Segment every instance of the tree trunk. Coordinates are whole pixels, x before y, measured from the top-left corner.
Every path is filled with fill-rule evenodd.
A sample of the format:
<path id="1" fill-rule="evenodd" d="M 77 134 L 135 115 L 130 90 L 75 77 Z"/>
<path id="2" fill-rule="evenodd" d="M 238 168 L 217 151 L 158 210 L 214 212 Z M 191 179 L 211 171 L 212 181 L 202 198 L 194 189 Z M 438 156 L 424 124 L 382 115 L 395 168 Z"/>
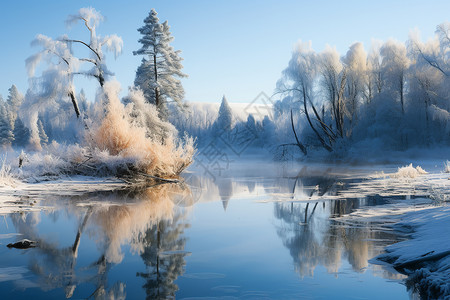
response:
<path id="1" fill-rule="evenodd" d="M 311 128 L 314 132 L 324 148 L 330 152 L 332 152 L 332 148 L 326 144 L 322 137 L 312 123 L 307 108 L 307 98 L 306 93 L 304 85 L 302 88 L 303 96 L 304 110 L 309 124 Z"/>
<path id="2" fill-rule="evenodd" d="M 293 120 L 293 113 L 291 108 L 291 124 L 292 128 L 297 144 L 300 149 L 304 154 L 305 155 L 307 155 L 307 151 L 305 146 L 301 143 L 300 142 L 296 133 Z"/>
<path id="3" fill-rule="evenodd" d="M 153 56 L 154 66 L 155 82 L 157 85 L 158 80 L 157 65 L 156 58 L 156 54 L 154 54 Z M 158 110 L 159 110 L 160 102 L 159 96 L 159 92 L 158 87 L 155 87 L 155 104 Z"/>
<path id="4" fill-rule="evenodd" d="M 402 113 L 403 116 L 405 112 L 404 107 L 404 88 L 403 73 L 402 73 L 399 79 L 400 88 L 399 86 L 400 92 L 400 98 Z"/>
<path id="5" fill-rule="evenodd" d="M 73 91 L 70 91 L 68 94 L 71 99 L 73 105 L 77 118 L 81 117 L 80 116 L 80 111 L 74 94 Z"/>

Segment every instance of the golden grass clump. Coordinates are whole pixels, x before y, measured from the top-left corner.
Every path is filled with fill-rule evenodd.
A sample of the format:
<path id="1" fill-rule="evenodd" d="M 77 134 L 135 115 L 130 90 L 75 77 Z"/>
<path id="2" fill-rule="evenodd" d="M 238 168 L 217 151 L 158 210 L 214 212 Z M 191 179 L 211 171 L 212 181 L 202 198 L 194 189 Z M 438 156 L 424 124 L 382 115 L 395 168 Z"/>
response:
<path id="1" fill-rule="evenodd" d="M 118 84 L 109 82 L 104 85 L 104 95 L 107 104 L 105 114 L 98 126 L 92 128 L 92 142 L 94 147 L 102 151 L 107 151 L 110 155 L 122 157 L 133 162 L 134 167 L 139 171 L 151 175 L 163 177 L 169 177 L 176 176 L 191 164 L 195 150 L 194 146 L 194 142 L 192 138 L 186 137 L 183 142 L 171 133 L 164 137 L 158 138 L 152 133 L 152 130 L 157 130 L 134 121 L 125 105 L 120 102 L 118 95 L 119 89 Z M 147 109 L 156 109 L 148 104 Z M 157 114 L 152 113 L 151 115 L 157 118 Z M 159 124 L 164 121 L 158 120 Z"/>

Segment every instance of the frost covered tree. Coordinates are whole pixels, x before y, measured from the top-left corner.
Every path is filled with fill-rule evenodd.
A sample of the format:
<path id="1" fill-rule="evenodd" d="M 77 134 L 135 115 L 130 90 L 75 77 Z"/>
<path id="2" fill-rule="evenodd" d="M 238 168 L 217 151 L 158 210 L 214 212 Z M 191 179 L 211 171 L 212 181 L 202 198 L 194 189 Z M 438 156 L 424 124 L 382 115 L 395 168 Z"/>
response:
<path id="1" fill-rule="evenodd" d="M 334 57 L 334 52 L 326 52 L 320 57 L 312 50 L 311 43 L 299 43 L 290 60 L 288 66 L 283 72 L 283 77 L 277 84 L 277 89 L 279 93 L 291 95 L 300 105 L 297 110 L 302 112 L 305 116 L 309 126 L 320 145 L 329 151 L 332 151 L 332 144 L 336 138 L 336 134 L 327 125 L 320 115 L 315 103 L 316 99 L 314 88 L 318 75 L 322 70 L 325 80 L 325 84 L 329 84 L 328 89 L 333 108 L 339 110 L 344 104 L 342 100 L 336 99 L 336 92 L 337 88 L 333 87 L 338 76 L 334 73 L 338 68 L 333 65 Z M 290 116 L 290 124 L 298 147 L 305 155 L 307 152 L 306 147 L 298 135 L 294 123 L 294 112 L 291 107 Z M 337 117 L 337 124 L 343 123 L 343 119 Z"/>
<path id="2" fill-rule="evenodd" d="M 30 78 L 30 87 L 26 94 L 24 106 L 27 110 L 23 114 L 23 119 L 27 121 L 27 125 L 31 130 L 32 144 L 39 145 L 39 132 L 37 126 L 38 114 L 50 106 L 64 107 L 64 102 L 71 101 L 76 117 L 80 119 L 81 113 L 76 97 L 74 81 L 74 76 L 79 75 L 96 78 L 102 88 L 108 76 L 113 75 L 105 66 L 103 50 L 112 51 L 117 56 L 121 51 L 123 42 L 121 38 L 114 34 L 103 37 L 96 34 L 96 28 L 103 19 L 102 15 L 92 7 L 80 9 L 77 14 L 69 16 L 66 24 L 71 25 L 81 21 L 90 33 L 90 38 L 89 42 L 69 38 L 66 34 L 55 39 L 39 34 L 31 45 L 42 47 L 40 51 L 25 60 Z M 46 67 L 40 77 L 34 77 L 36 68 L 41 61 L 48 63 Z M 90 54 L 86 57 L 79 57 L 75 55 L 75 50 L 81 51 L 78 45 Z"/>
<path id="3" fill-rule="evenodd" d="M 409 62 L 405 45 L 397 41 L 389 40 L 381 47 L 380 52 L 382 59 L 382 64 L 381 66 L 385 83 L 383 84 L 393 97 L 399 97 L 402 114 L 405 114 L 405 90 L 407 71 L 409 66 Z"/>
<path id="4" fill-rule="evenodd" d="M 17 117 L 14 124 L 14 128 L 13 132 L 14 136 L 13 147 L 25 147 L 28 143 L 30 138 L 30 134 L 29 130 L 24 124 L 20 117 Z"/>
<path id="5" fill-rule="evenodd" d="M 277 86 L 278 90 L 286 95 L 275 104 L 276 111 L 275 120 L 278 136 L 286 135 L 286 128 L 292 128 L 298 146 L 301 142 L 309 146 L 320 145 L 331 152 L 342 154 L 356 145 L 372 150 L 377 148 L 403 150 L 414 145 L 428 146 L 434 144 L 448 143 L 450 139 L 450 70 L 450 23 L 443 23 L 437 27 L 434 38 L 423 43 L 417 35 L 412 35 L 406 44 L 392 40 L 382 43 L 375 43 L 368 55 L 361 43 L 352 44 L 346 54 L 342 56 L 334 48 L 328 47 L 320 53 L 314 52 L 309 44 L 301 44 L 295 50 Z M 293 110 L 297 118 L 295 123 L 291 114 L 291 122 L 286 122 L 289 110 L 297 106 L 297 111 Z M 294 125 L 310 124 L 308 129 L 303 125 L 297 135 Z"/>
<path id="6" fill-rule="evenodd" d="M 4 101 L 0 96 L 0 145 L 7 147 L 11 146 L 12 142 L 14 139 L 13 131 L 11 126 L 9 114 L 8 109 Z"/>
<path id="7" fill-rule="evenodd" d="M 213 133 L 213 134 L 217 134 L 222 132 L 225 131 L 231 131 L 233 124 L 233 116 L 232 111 L 225 96 L 223 96 L 221 104 L 219 109 L 218 116 L 212 127 Z"/>
<path id="8" fill-rule="evenodd" d="M 182 101 L 184 97 L 184 90 L 179 78 L 188 77 L 181 70 L 183 67 L 181 63 L 180 50 L 175 51 L 170 44 L 174 39 L 170 32 L 170 28 L 167 21 L 160 23 L 157 13 L 153 8 L 144 20 L 144 25 L 137 30 L 143 35 L 139 42 L 142 46 L 138 50 L 133 52 L 134 55 L 145 55 L 141 63 L 136 72 L 135 85 L 142 89 L 147 101 L 155 105 L 162 117 L 167 118 L 167 102 L 172 101 L 176 102 L 182 108 Z"/>
<path id="9" fill-rule="evenodd" d="M 158 117 L 158 112 L 155 106 L 145 101 L 145 98 L 143 94 L 142 90 L 134 88 L 129 90 L 129 95 L 122 100 L 127 106 L 130 111 L 129 116 L 132 118 L 133 122 L 139 126 L 147 129 L 146 135 L 151 138 L 157 140 L 163 140 L 170 135 L 176 135 L 176 130 L 174 126 L 170 123 L 162 120 Z"/>
<path id="10" fill-rule="evenodd" d="M 422 42 L 418 33 L 411 34 L 408 46 L 411 58 L 414 63 L 410 69 L 410 89 L 412 107 L 415 107 L 415 122 L 411 125 L 424 124 L 427 132 L 420 135 L 414 135 L 429 144 L 436 140 L 443 139 L 449 141 L 450 139 L 450 74 L 450 62 L 449 58 L 450 48 L 450 23 L 446 22 L 437 26 L 434 38 L 426 42 Z"/>
<path id="11" fill-rule="evenodd" d="M 160 177 L 176 177 L 192 163 L 195 150 L 193 138 L 180 139 L 171 132 L 163 137 L 153 135 L 157 126 L 161 128 L 173 128 L 173 126 L 160 119 L 154 105 L 139 105 L 144 102 L 132 95 L 127 97 L 133 99 L 126 106 L 120 98 L 120 83 L 107 78 L 112 74 L 106 67 L 103 51 L 113 51 L 115 55 L 120 53 L 123 41 L 115 35 L 103 37 L 97 34 L 96 29 L 103 17 L 93 8 L 82 8 L 74 15 L 69 17 L 68 25 L 81 21 L 91 34 L 88 42 L 69 38 L 66 34 L 56 40 L 40 34 L 33 43 L 42 47 L 41 51 L 26 60 L 30 78 L 30 85 L 20 109 L 19 117 L 30 130 L 29 150 L 42 150 L 41 144 L 48 141 L 47 133 L 55 143 L 47 150 L 64 161 L 64 171 L 74 173 L 107 176 L 111 175 L 134 178 L 145 181 L 149 179 L 164 180 Z M 74 77 L 81 75 L 94 78 L 98 81 L 99 86 L 95 101 L 89 106 L 82 93 L 77 95 L 80 101 L 75 98 Z M 39 77 L 34 77 L 36 67 L 42 61 L 46 64 Z M 90 117 L 81 114 L 80 108 L 89 109 Z M 57 142 L 72 142 L 76 145 L 62 145 Z M 76 151 L 66 151 L 66 147 L 73 147 Z M 57 168 L 53 171 L 58 174 L 62 170 Z M 141 108 L 141 115 L 134 113 Z"/>
<path id="12" fill-rule="evenodd" d="M 359 107 L 364 96 L 364 88 L 369 85 L 366 83 L 368 79 L 367 74 L 367 54 L 364 49 L 363 44 L 358 42 L 350 46 L 350 48 L 346 54 L 342 59 L 346 67 L 346 106 L 348 114 L 349 124 L 349 130 L 354 127 L 357 120 Z"/>
<path id="13" fill-rule="evenodd" d="M 347 109 L 346 104 L 345 93 L 347 78 L 347 70 L 340 59 L 339 54 L 335 48 L 327 47 L 323 52 L 319 54 L 319 66 L 322 84 L 330 110 L 331 117 L 334 121 L 335 135 L 341 138 L 348 136 L 348 132 L 345 125 L 345 120 Z M 331 123 L 329 128 L 332 128 Z"/>
<path id="14" fill-rule="evenodd" d="M 10 106 L 16 108 L 14 109 L 18 109 L 20 106 L 23 100 L 23 96 L 14 84 L 8 89 L 9 94 L 8 95 L 7 102 Z"/>
<path id="15" fill-rule="evenodd" d="M 19 91 L 15 85 L 13 85 L 8 89 L 9 93 L 7 99 L 7 105 L 9 109 L 10 115 L 10 121 L 12 129 L 14 130 L 14 126 L 18 113 L 18 111 L 22 103 L 24 98 L 23 94 Z"/>
<path id="16" fill-rule="evenodd" d="M 381 68 L 381 63 L 380 46 L 377 44 L 372 46 L 367 58 L 367 77 L 366 86 L 364 90 L 364 96 L 366 104 L 369 104 L 375 95 L 381 93 L 383 88 L 383 84 Z"/>
<path id="17" fill-rule="evenodd" d="M 84 70 L 76 74 L 93 77 L 97 79 L 102 88 L 108 76 L 115 75 L 110 71 L 109 71 L 105 63 L 105 57 L 103 52 L 104 50 L 113 52 L 116 58 L 122 52 L 123 42 L 121 38 L 115 34 L 104 36 L 104 37 L 97 35 L 96 28 L 103 19 L 102 15 L 92 7 L 87 8 L 81 8 L 77 14 L 69 16 L 66 22 L 69 25 L 75 24 L 79 22 L 83 23 L 90 33 L 90 40 L 88 43 L 80 40 L 65 38 L 61 40 L 71 46 L 76 44 L 84 46 L 89 50 L 90 56 L 88 57 L 77 59 L 81 62 L 88 63 L 91 67 L 91 69 Z"/>
<path id="18" fill-rule="evenodd" d="M 450 75 L 450 59 L 448 55 L 448 50 L 450 47 L 450 22 L 445 22 L 437 26 L 434 39 L 431 40 L 426 43 L 422 42 L 417 32 L 410 37 L 409 46 L 410 50 L 413 54 L 415 58 L 421 60 L 440 73 L 448 78 Z"/>

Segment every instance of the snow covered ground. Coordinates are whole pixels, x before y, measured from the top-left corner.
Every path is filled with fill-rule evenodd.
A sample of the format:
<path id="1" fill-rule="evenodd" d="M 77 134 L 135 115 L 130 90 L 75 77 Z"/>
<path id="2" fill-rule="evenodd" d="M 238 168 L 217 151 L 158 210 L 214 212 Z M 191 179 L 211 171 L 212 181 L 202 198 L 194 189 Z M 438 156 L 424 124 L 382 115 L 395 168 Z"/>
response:
<path id="1" fill-rule="evenodd" d="M 391 267 L 409 276 L 407 280 L 407 286 L 420 294 L 424 298 L 450 299 L 450 237 L 448 233 L 448 227 L 450 223 L 450 207 L 446 205 L 450 200 L 450 176 L 447 169 L 438 173 L 423 173 L 421 169 L 407 166 L 392 174 L 377 174 L 372 178 L 350 189 L 348 194 L 352 196 L 352 190 L 360 190 L 362 194 L 380 191 L 380 195 L 387 196 L 391 195 L 416 196 L 420 197 L 399 201 L 388 205 L 369 207 L 358 210 L 342 219 L 350 224 L 363 220 L 367 222 L 375 222 L 380 223 L 397 232 L 407 235 L 407 240 L 388 246 L 385 253 L 375 258 L 370 262 Z"/>
<path id="2" fill-rule="evenodd" d="M 411 211 L 403 215 L 400 221 L 393 226 L 395 230 L 410 233 L 410 239 L 396 244 L 391 245 L 386 248 L 386 253 L 376 258 L 373 263 L 388 263 L 398 270 L 409 275 L 408 283 L 413 289 L 418 290 L 420 294 L 426 298 L 441 298 L 450 299 L 450 238 L 448 234 L 448 227 L 450 223 L 450 207 L 446 206 L 441 206 L 415 211 Z"/>

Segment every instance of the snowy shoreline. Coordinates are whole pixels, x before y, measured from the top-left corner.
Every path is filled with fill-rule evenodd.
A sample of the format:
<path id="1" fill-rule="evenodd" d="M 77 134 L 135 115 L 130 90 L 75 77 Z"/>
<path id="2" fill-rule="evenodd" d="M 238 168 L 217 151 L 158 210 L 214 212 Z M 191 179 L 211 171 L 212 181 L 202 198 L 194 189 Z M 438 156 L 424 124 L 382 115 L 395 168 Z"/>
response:
<path id="1" fill-rule="evenodd" d="M 364 193 L 384 190 L 384 196 L 403 195 L 409 190 L 411 196 L 418 195 L 419 197 L 401 201 L 394 204 L 364 208 L 356 211 L 342 218 L 344 222 L 352 223 L 359 220 L 381 223 L 395 232 L 407 236 L 407 240 L 387 246 L 384 253 L 370 260 L 372 264 L 384 265 L 408 276 L 406 282 L 407 288 L 419 293 L 424 299 L 450 299 L 450 237 L 448 233 L 448 224 L 450 224 L 450 207 L 446 205 L 449 200 L 450 190 L 449 174 L 443 172 L 427 174 L 420 174 L 416 177 L 407 175 L 415 168 L 409 167 L 399 168 L 397 175 L 403 173 L 404 177 L 393 174 L 384 174 L 378 178 L 371 179 L 354 188 Z M 419 195 L 425 192 L 425 197 Z"/>
<path id="2" fill-rule="evenodd" d="M 127 184 L 116 178 L 103 178 L 83 176 L 77 176 L 70 177 L 66 177 L 56 180 L 46 181 L 42 181 L 38 183 L 25 183 L 17 180 L 14 185 L 0 186 L 0 215 L 4 215 L 16 212 L 25 212 L 45 210 L 52 208 L 44 204 L 49 198 L 81 195 L 94 192 L 112 191 L 125 188 Z"/>
<path id="3" fill-rule="evenodd" d="M 385 253 L 371 260 L 371 263 L 392 266 L 398 271 L 409 276 L 406 283 L 409 288 L 420 293 L 423 298 L 431 298 L 450 299 L 450 238 L 448 235 L 448 225 L 450 222 L 450 207 L 446 206 L 441 206 L 422 210 L 408 212 L 402 215 L 399 222 L 392 226 L 395 232 L 397 231 L 410 234 L 410 239 L 388 246 Z"/>

